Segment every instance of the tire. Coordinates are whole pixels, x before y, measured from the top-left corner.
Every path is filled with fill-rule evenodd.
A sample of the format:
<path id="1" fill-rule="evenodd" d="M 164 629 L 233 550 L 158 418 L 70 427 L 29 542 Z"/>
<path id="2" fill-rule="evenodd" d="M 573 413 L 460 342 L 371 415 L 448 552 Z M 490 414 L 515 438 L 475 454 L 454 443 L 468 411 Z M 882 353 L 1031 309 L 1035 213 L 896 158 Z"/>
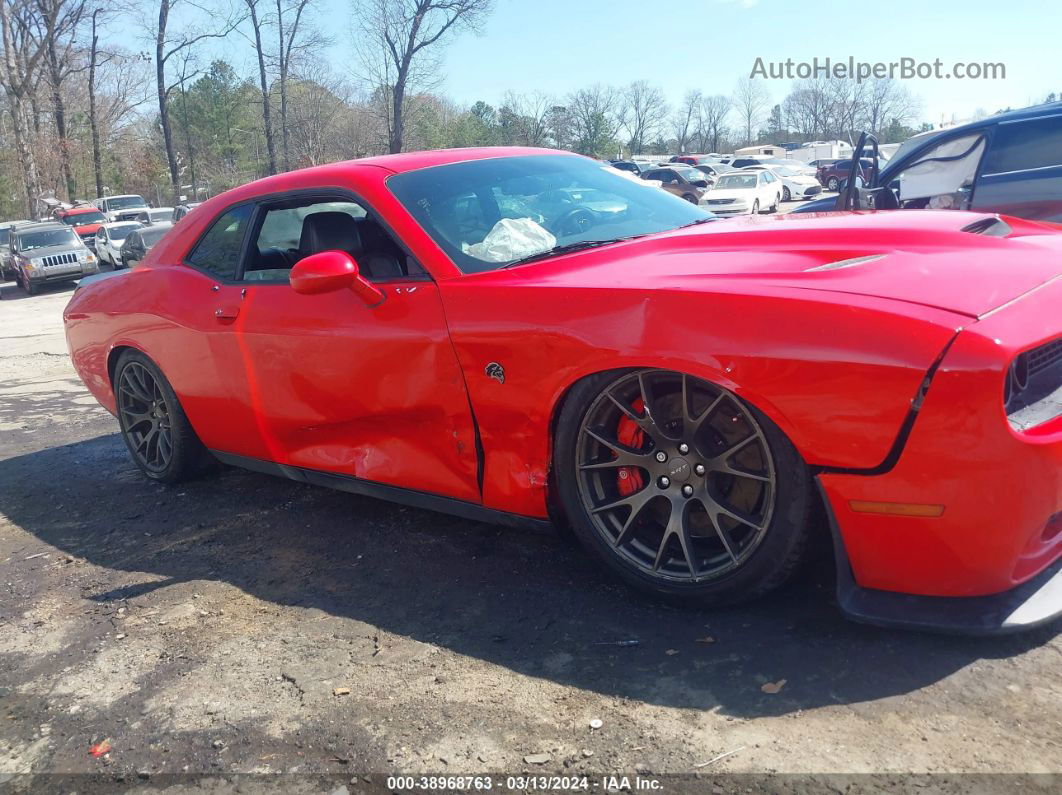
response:
<path id="1" fill-rule="evenodd" d="M 783 186 L 782 195 L 782 201 L 789 202 L 792 198 L 790 190 L 787 186 Z"/>
<path id="2" fill-rule="evenodd" d="M 165 483 L 176 483 L 190 478 L 201 472 L 213 459 L 195 433 L 172 388 L 160 369 L 151 359 L 138 351 L 127 351 L 121 355 L 115 369 L 113 385 L 121 434 L 133 461 L 148 478 Z"/>
<path id="3" fill-rule="evenodd" d="M 760 210 L 759 200 L 754 200 L 750 215 L 754 215 L 759 214 Z"/>
<path id="4" fill-rule="evenodd" d="M 696 205 L 698 201 L 697 197 L 691 194 L 686 194 L 681 197 L 688 202 L 692 203 Z"/>
<path id="5" fill-rule="evenodd" d="M 690 376 L 665 370 L 611 371 L 587 378 L 573 388 L 560 410 L 555 433 L 554 471 L 560 504 L 576 538 L 588 552 L 622 580 L 643 592 L 688 603 L 714 605 L 731 604 L 755 599 L 784 584 L 801 564 L 809 540 L 809 512 L 813 502 L 809 469 L 782 431 L 767 417 L 729 391 Z M 609 413 L 641 432 L 645 423 L 657 430 L 645 432 L 637 449 L 647 467 L 617 463 L 634 446 L 611 448 L 607 423 L 599 426 L 596 421 Z M 664 444 L 657 421 L 668 417 L 680 410 L 682 431 L 670 434 Z M 653 413 L 637 407 L 638 396 L 649 392 Z M 688 453 L 681 453 L 688 422 L 693 423 Z M 749 441 L 727 439 L 722 434 L 740 435 L 749 430 Z M 745 507 L 733 507 L 735 496 L 745 495 Z M 671 484 L 661 485 L 661 473 L 671 473 Z M 722 449 L 722 461 L 705 455 Z M 623 438 L 621 427 L 616 426 L 615 440 Z M 656 469 L 661 452 L 669 457 Z M 682 527 L 682 534 L 668 532 L 672 527 Z"/>
<path id="6" fill-rule="evenodd" d="M 839 179 L 836 177 L 830 177 L 827 181 L 827 189 L 832 192 L 837 192 L 839 187 Z"/>
<path id="7" fill-rule="evenodd" d="M 776 194 L 775 200 L 773 204 L 768 208 L 768 213 L 775 213 L 778 211 L 780 203 L 780 196 Z"/>
<path id="8" fill-rule="evenodd" d="M 29 296 L 35 296 L 39 294 L 40 290 L 39 285 L 35 284 L 27 277 L 23 273 L 21 283 L 24 290 Z"/>

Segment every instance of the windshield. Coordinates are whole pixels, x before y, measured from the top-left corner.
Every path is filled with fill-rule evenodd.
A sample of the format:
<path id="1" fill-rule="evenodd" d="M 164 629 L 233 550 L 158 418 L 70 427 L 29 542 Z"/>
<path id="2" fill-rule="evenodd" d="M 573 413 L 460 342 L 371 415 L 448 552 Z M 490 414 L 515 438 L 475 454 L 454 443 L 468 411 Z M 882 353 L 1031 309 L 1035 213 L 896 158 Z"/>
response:
<path id="1" fill-rule="evenodd" d="M 721 175 L 716 183 L 716 188 L 723 189 L 755 189 L 757 182 L 757 178 L 756 174 L 732 174 Z"/>
<path id="2" fill-rule="evenodd" d="M 73 226 L 79 226 L 104 222 L 107 220 L 102 212 L 96 211 L 94 212 L 88 212 L 73 214 L 67 214 L 61 217 L 63 223 Z"/>
<path id="3" fill-rule="evenodd" d="M 145 200 L 139 195 L 130 196 L 116 197 L 105 200 L 107 203 L 108 210 L 112 211 L 145 206 L 146 204 Z"/>
<path id="4" fill-rule="evenodd" d="M 24 252 L 54 246 L 79 244 L 80 240 L 72 229 L 61 229 L 57 228 L 38 231 L 29 231 L 17 234 L 18 250 Z"/>
<path id="5" fill-rule="evenodd" d="M 386 182 L 394 195 L 463 272 L 472 273 L 497 269 L 515 261 L 562 246 L 589 241 L 604 241 L 665 231 L 713 217 L 710 213 L 649 183 L 625 177 L 589 159 L 567 155 L 538 155 L 484 159 L 433 167 L 395 175 Z"/>
<path id="6" fill-rule="evenodd" d="M 149 218 L 153 221 L 158 221 L 169 220 L 172 216 L 173 208 L 167 208 L 163 209 L 154 209 L 149 211 L 148 214 Z"/>
<path id="7" fill-rule="evenodd" d="M 136 229 L 141 228 L 141 224 L 137 222 L 133 222 L 112 226 L 107 228 L 108 237 L 112 240 L 119 240 L 123 239 Z"/>

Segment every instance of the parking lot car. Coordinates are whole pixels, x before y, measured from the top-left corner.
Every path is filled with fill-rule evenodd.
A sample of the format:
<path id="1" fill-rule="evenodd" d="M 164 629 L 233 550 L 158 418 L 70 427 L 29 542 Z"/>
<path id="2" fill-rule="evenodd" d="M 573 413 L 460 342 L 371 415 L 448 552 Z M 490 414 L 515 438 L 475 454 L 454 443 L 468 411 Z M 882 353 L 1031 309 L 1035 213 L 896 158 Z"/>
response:
<path id="1" fill-rule="evenodd" d="M 172 224 L 173 220 L 173 216 L 175 208 L 171 207 L 158 207 L 141 211 L 130 220 L 134 220 L 144 225 L 150 225 L 158 223 Z"/>
<path id="2" fill-rule="evenodd" d="M 695 166 L 719 162 L 719 157 L 715 155 L 699 154 L 691 154 L 687 155 L 676 155 L 671 157 L 669 162 L 675 163 L 679 163 L 691 166 Z"/>
<path id="3" fill-rule="evenodd" d="M 1062 222 L 1062 102 L 1054 102 L 1002 114 L 948 129 L 917 136 L 904 143 L 884 165 L 866 157 L 864 202 L 847 202 L 845 196 L 817 201 L 800 208 L 799 212 L 819 212 L 843 208 L 856 209 L 954 209 L 1002 213 L 1035 220 Z M 845 161 L 832 168 L 842 182 L 848 179 L 851 162 Z"/>
<path id="4" fill-rule="evenodd" d="M 67 209 L 60 209 L 55 212 L 55 218 L 61 222 L 72 227 L 89 249 L 95 250 L 95 238 L 101 224 L 108 222 L 106 216 L 95 206 L 80 205 Z"/>
<path id="5" fill-rule="evenodd" d="M 710 185 L 705 174 L 685 164 L 676 164 L 671 166 L 657 168 L 648 170 L 641 175 L 643 179 L 659 181 L 664 190 L 692 203 L 696 204 Z"/>
<path id="6" fill-rule="evenodd" d="M 33 222 L 21 220 L 0 222 L 0 276 L 5 280 L 11 280 L 16 278 L 16 273 L 11 256 L 10 245 L 11 235 L 14 227 Z"/>
<path id="7" fill-rule="evenodd" d="M 829 191 L 837 192 L 842 181 L 847 179 L 849 173 L 850 161 L 842 160 L 820 166 L 817 171 L 817 178 L 820 184 Z M 864 173 L 869 174 L 875 165 L 870 158 L 860 158 L 860 165 Z"/>
<path id="8" fill-rule="evenodd" d="M 98 272 L 97 258 L 87 247 L 71 226 L 56 222 L 44 222 L 17 226 L 13 234 L 11 244 L 12 259 L 17 281 L 29 295 L 36 295 L 43 285 L 73 281 Z"/>
<path id="9" fill-rule="evenodd" d="M 803 556 L 820 510 L 833 534 L 841 610 L 865 622 L 984 632 L 1014 631 L 1052 619 L 1062 611 L 1062 493 L 1062 406 L 1050 396 L 1062 386 L 1062 234 L 1020 219 L 956 212 L 791 216 L 725 221 L 579 155 L 500 147 L 392 155 L 284 173 L 219 194 L 169 232 L 137 269 L 83 281 L 63 314 L 74 367 L 94 396 L 115 415 L 132 459 L 147 477 L 168 483 L 189 477 L 209 458 L 302 481 L 520 527 L 563 520 L 600 564 L 646 592 L 712 604 L 753 598 L 783 583 Z M 575 197 L 630 209 L 602 214 Z M 556 186 L 565 186 L 576 203 L 556 202 Z"/>
<path id="10" fill-rule="evenodd" d="M 731 167 L 717 162 L 711 163 L 703 163 L 694 167 L 705 174 L 710 184 L 713 184 L 719 175 L 735 170 Z"/>
<path id="11" fill-rule="evenodd" d="M 772 174 L 781 182 L 782 188 L 781 201 L 788 201 L 795 199 L 806 199 L 821 193 L 822 187 L 816 178 L 797 171 L 787 166 L 770 165 L 748 166 L 745 171 L 753 171 L 757 170 L 768 171 Z"/>
<path id="12" fill-rule="evenodd" d="M 202 202 L 187 202 L 177 206 L 173 210 L 171 218 L 172 223 L 178 222 L 194 208 L 198 206 Z"/>
<path id="13" fill-rule="evenodd" d="M 126 194 L 97 198 L 93 203 L 106 215 L 109 221 L 132 220 L 140 211 L 149 209 L 147 202 L 139 194 Z"/>
<path id="14" fill-rule="evenodd" d="M 119 259 L 117 267 L 130 268 L 139 264 L 150 250 L 172 226 L 172 224 L 159 222 L 149 226 L 143 226 L 130 232 L 125 238 L 119 249 Z"/>
<path id="15" fill-rule="evenodd" d="M 104 224 L 97 233 L 96 252 L 101 264 L 109 265 L 112 269 L 121 266 L 121 248 L 127 236 L 132 232 L 141 228 L 142 224 L 136 221 L 124 221 Z"/>
<path id="16" fill-rule="evenodd" d="M 701 206 L 717 215 L 757 214 L 761 212 L 775 212 L 782 199 L 782 182 L 767 169 L 739 170 L 720 175 L 712 189 L 704 194 L 700 200 Z"/>

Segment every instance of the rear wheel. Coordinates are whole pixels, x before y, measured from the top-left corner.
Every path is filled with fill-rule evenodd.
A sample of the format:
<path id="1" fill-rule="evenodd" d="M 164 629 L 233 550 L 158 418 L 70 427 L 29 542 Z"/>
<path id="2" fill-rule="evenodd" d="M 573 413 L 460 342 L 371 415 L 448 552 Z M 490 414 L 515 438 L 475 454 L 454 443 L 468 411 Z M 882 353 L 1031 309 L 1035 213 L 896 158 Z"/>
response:
<path id="1" fill-rule="evenodd" d="M 787 186 L 783 186 L 782 193 L 782 201 L 788 202 L 792 198 L 790 190 Z"/>
<path id="2" fill-rule="evenodd" d="M 695 204 L 699 203 L 697 197 L 692 194 L 686 194 L 681 197 L 691 203 Z"/>
<path id="3" fill-rule="evenodd" d="M 127 351 L 121 356 L 115 370 L 114 385 L 119 422 L 123 438 L 133 460 L 145 475 L 155 480 L 168 483 L 178 482 L 198 473 L 211 458 L 192 428 L 171 386 L 155 363 L 139 351 Z"/>
<path id="4" fill-rule="evenodd" d="M 838 191 L 839 185 L 839 181 L 837 177 L 830 177 L 827 182 L 827 190 L 834 192 Z"/>
<path id="5" fill-rule="evenodd" d="M 556 485 L 569 522 L 583 545 L 629 584 L 652 593 L 716 603 L 736 602 L 754 598 L 782 584 L 798 565 L 807 541 L 807 515 L 810 503 L 810 477 L 806 466 L 787 438 L 770 420 L 727 390 L 686 374 L 661 369 L 597 375 L 576 386 L 564 405 L 556 427 Z"/>

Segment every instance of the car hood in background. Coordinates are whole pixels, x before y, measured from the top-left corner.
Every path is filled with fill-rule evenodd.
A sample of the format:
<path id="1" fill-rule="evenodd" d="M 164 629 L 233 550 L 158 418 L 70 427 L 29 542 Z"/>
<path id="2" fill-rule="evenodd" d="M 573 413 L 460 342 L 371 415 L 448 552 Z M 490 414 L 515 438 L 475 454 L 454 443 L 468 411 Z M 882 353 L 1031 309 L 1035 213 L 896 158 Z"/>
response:
<path id="1" fill-rule="evenodd" d="M 756 286 L 820 290 L 896 300 L 946 310 L 976 318 L 1028 292 L 1062 274 L 1062 235 L 1046 225 L 1005 217 L 1008 238 L 982 233 L 997 217 L 981 214 L 938 210 L 922 211 L 786 216 L 722 220 L 543 261 L 525 277 L 545 285 L 690 290 L 755 290 Z"/>
<path id="2" fill-rule="evenodd" d="M 756 189 L 736 189 L 714 188 L 705 193 L 706 198 L 711 199 L 729 199 L 727 200 L 742 199 L 747 200 L 750 204 L 756 197 Z"/>

